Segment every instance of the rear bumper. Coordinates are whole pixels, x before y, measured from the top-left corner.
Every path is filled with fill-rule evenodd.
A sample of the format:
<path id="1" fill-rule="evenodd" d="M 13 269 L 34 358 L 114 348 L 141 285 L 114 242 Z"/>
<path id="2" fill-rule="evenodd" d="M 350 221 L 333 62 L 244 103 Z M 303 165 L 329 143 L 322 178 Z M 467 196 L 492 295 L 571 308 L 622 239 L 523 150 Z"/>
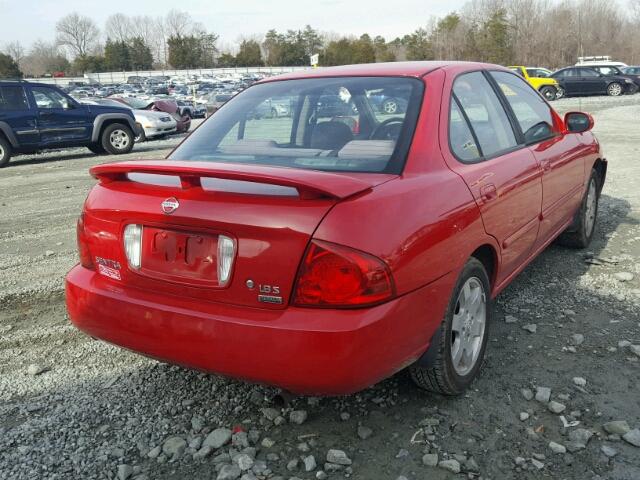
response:
<path id="1" fill-rule="evenodd" d="M 393 374 L 415 361 L 426 349 L 433 334 L 440 323 L 454 280 L 450 274 L 425 287 L 379 306 L 357 310 L 308 309 L 291 307 L 281 310 L 254 309 L 236 306 L 201 302 L 123 287 L 81 266 L 75 266 L 66 277 L 66 301 L 71 321 L 81 330 L 92 336 L 157 359 L 244 380 L 278 386 L 297 393 L 334 395 L 352 393 L 363 389 Z"/>

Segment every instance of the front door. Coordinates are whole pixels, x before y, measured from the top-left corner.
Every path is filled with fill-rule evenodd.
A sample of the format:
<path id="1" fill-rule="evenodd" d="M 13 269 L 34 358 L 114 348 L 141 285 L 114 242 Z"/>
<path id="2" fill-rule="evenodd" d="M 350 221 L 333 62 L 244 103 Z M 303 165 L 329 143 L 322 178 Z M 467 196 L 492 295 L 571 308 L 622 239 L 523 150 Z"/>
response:
<path id="1" fill-rule="evenodd" d="M 506 111 L 494 87 L 484 72 L 473 72 L 458 76 L 454 81 L 451 101 L 442 112 L 450 117 L 444 123 L 449 125 L 448 140 L 450 151 L 444 150 L 447 163 L 465 180 L 480 210 L 486 232 L 495 238 L 500 246 L 502 268 L 497 279 L 498 284 L 521 266 L 530 254 L 537 238 L 542 197 L 541 172 L 533 153 L 520 142 Z"/>
<path id="2" fill-rule="evenodd" d="M 92 131 L 86 106 L 81 105 L 61 93 L 56 89 L 45 86 L 33 86 L 31 90 L 37 110 L 37 121 L 41 142 L 46 145 L 69 145 L 81 143 L 87 141 Z"/>
<path id="3" fill-rule="evenodd" d="M 499 86 L 515 118 L 525 144 L 536 159 L 542 169 L 542 191 L 541 222 L 536 247 L 549 242 L 572 217 L 578 207 L 581 200 L 584 180 L 583 149 L 576 134 L 565 134 L 562 121 L 542 98 L 529 85 L 510 73 L 494 71 L 490 73 Z"/>

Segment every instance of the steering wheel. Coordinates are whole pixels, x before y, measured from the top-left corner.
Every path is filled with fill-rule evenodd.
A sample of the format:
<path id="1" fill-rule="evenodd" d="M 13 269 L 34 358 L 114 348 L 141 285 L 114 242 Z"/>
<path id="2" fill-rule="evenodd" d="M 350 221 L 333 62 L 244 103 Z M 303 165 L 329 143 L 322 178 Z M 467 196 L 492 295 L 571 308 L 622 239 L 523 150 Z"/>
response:
<path id="1" fill-rule="evenodd" d="M 370 139 L 375 140 L 395 140 L 399 137 L 400 133 L 404 120 L 400 117 L 392 117 L 381 122 L 374 130 L 370 136 Z"/>

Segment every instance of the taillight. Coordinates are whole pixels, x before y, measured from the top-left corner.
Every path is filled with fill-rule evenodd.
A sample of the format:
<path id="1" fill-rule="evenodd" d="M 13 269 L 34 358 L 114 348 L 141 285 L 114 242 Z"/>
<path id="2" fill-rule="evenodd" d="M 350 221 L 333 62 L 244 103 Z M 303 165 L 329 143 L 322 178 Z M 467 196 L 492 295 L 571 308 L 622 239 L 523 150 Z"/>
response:
<path id="1" fill-rule="evenodd" d="M 380 303 L 389 299 L 395 294 L 391 274 L 386 264 L 379 258 L 351 248 L 323 241 L 315 240 L 309 246 L 299 271 L 294 296 L 294 304 L 300 306 L 335 307 L 361 307 Z"/>
<path id="2" fill-rule="evenodd" d="M 133 224 L 128 224 L 124 230 L 124 244 L 126 256 L 130 267 L 135 269 L 139 269 L 141 265 L 142 243 L 142 233 L 143 229 L 141 225 Z"/>
<path id="3" fill-rule="evenodd" d="M 220 235 L 218 238 L 218 282 L 220 286 L 224 286 L 228 282 L 235 253 L 235 247 L 233 239 L 224 235 Z"/>
<path id="4" fill-rule="evenodd" d="M 90 250 L 89 249 L 88 241 L 84 225 L 84 213 L 82 213 L 78 219 L 77 224 L 77 242 L 80 264 L 86 268 L 93 269 L 94 267 Z"/>

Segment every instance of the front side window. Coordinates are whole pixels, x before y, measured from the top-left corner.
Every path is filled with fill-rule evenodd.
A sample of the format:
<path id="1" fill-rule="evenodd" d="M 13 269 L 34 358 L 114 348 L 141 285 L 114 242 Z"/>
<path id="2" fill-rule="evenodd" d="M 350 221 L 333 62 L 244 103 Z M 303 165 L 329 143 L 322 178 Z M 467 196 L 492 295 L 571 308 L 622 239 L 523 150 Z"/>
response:
<path id="1" fill-rule="evenodd" d="M 390 77 L 337 77 L 278 81 L 254 85 L 234 97 L 169 156 L 173 160 L 211 161 L 230 163 L 244 163 L 318 170 L 339 171 L 400 173 L 413 135 L 423 92 L 423 84 L 418 79 Z"/>
<path id="2" fill-rule="evenodd" d="M 481 72 L 472 72 L 458 77 L 454 82 L 453 91 L 455 98 L 463 110 L 478 141 L 482 154 L 486 157 L 491 157 L 516 147 L 518 143 L 507 115 L 492 87 Z"/>
<path id="3" fill-rule="evenodd" d="M 5 86 L 0 88 L 0 111 L 4 110 L 7 111 L 24 111 L 29 109 L 28 103 L 24 89 L 20 86 Z"/>
<path id="4" fill-rule="evenodd" d="M 37 107 L 41 109 L 62 109 L 69 108 L 71 101 L 59 92 L 53 89 L 45 87 L 32 87 L 32 92 L 36 102 Z"/>
<path id="5" fill-rule="evenodd" d="M 494 71 L 490 73 L 498 84 L 509 104 L 523 133 L 526 144 L 536 143 L 554 135 L 553 128 L 553 118 L 549 107 L 545 101 L 525 82 L 516 76 L 509 73 Z"/>
<path id="6" fill-rule="evenodd" d="M 603 66 L 601 67 L 597 67 L 596 70 L 601 74 L 607 76 L 618 75 L 622 72 L 616 68 L 618 67 L 607 66 Z"/>

